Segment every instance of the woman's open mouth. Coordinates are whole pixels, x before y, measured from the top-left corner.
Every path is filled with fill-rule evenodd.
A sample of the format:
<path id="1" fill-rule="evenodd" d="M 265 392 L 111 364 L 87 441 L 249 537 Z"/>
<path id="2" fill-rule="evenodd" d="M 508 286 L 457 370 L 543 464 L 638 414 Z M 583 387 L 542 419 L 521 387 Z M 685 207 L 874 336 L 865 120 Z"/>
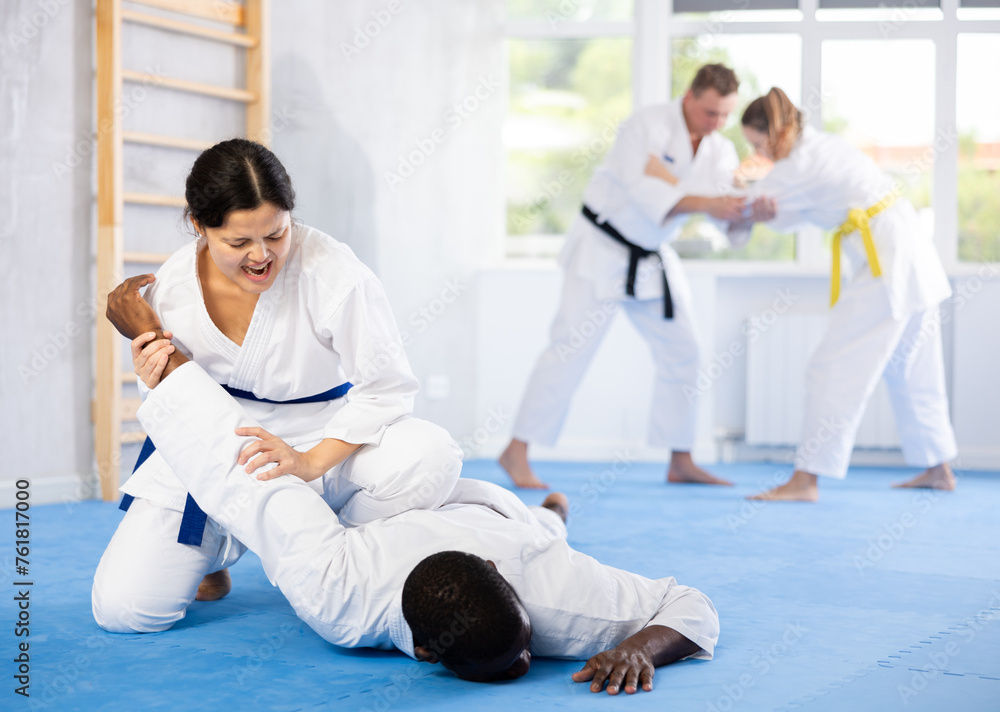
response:
<path id="1" fill-rule="evenodd" d="M 273 262 L 268 260 L 268 262 L 257 267 L 243 266 L 241 268 L 250 280 L 256 282 L 264 282 L 269 276 Z"/>

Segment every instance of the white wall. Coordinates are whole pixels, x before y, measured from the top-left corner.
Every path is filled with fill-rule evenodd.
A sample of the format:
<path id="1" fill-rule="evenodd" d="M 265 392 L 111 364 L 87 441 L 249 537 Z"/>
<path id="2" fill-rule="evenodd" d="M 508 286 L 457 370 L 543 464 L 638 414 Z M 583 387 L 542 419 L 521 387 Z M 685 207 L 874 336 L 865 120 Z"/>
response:
<path id="1" fill-rule="evenodd" d="M 477 321 L 473 285 L 476 269 L 499 251 L 501 243 L 503 154 L 500 139 L 505 103 L 501 23 L 502 0 L 471 2 L 440 0 L 430 3 L 374 1 L 318 4 L 299 1 L 275 6 L 274 108 L 291 116 L 288 127 L 275 132 L 274 146 L 297 184 L 300 218 L 348 242 L 380 276 L 391 299 L 414 371 L 423 383 L 436 376 L 444 399 L 432 400 L 426 390 L 418 397 L 417 413 L 440 424 L 461 439 L 474 420 L 475 348 L 472 325 Z"/>
<path id="2" fill-rule="evenodd" d="M 984 269 L 978 274 L 954 281 L 956 294 L 952 301 L 954 313 L 954 343 L 952 379 L 952 413 L 961 460 L 973 467 L 1000 469 L 1000 379 L 998 372 L 1000 365 L 1000 273 Z"/>
<path id="3" fill-rule="evenodd" d="M 91 11 L 89 5 L 53 1 L 44 12 L 36 1 L 14 0 L 0 4 L 0 250 L 3 266 L 0 282 L 0 436 L 0 482 L 31 476 L 36 500 L 48 489 L 76 492 L 81 474 L 90 471 L 93 454 L 89 424 L 93 343 L 91 337 L 92 292 L 91 265 L 92 210 L 90 161 L 84 154 L 75 169 L 55 171 L 54 166 L 90 149 L 91 115 Z M 4 498 L 0 507 L 12 506 L 13 498 Z"/>

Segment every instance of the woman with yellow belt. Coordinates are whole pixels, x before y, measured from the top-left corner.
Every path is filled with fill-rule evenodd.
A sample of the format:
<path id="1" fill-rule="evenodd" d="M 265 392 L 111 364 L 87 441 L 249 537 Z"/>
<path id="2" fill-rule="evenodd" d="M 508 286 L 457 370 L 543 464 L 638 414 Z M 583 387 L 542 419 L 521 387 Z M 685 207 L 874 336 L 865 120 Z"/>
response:
<path id="1" fill-rule="evenodd" d="M 859 422 L 880 377 L 886 379 L 906 463 L 926 468 L 922 474 L 897 486 L 954 489 L 955 480 L 948 464 L 958 453 L 948 413 L 938 307 L 952 292 L 933 243 L 920 227 L 915 210 L 895 184 L 868 156 L 838 137 L 801 125 L 801 114 L 780 89 L 774 88 L 748 106 L 742 117 L 742 132 L 760 155 L 775 162 L 772 171 L 752 188 L 751 216 L 731 229 L 747 232 L 755 222 L 767 222 L 773 229 L 787 231 L 807 223 L 834 230 L 830 318 L 828 328 L 810 361 L 807 373 L 807 397 L 802 435 L 795 456 L 795 472 L 788 482 L 758 495 L 754 499 L 812 501 L 818 499 L 818 476 L 845 478 Z M 841 250 L 850 264 L 850 279 L 841 287 Z"/>

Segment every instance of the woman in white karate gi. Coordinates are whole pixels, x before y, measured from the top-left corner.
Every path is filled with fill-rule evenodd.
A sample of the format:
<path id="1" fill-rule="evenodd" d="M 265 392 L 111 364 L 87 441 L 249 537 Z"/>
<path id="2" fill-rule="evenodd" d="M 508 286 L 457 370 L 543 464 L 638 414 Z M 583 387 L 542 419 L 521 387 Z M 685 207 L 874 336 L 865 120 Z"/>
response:
<path id="1" fill-rule="evenodd" d="M 736 104 L 738 83 L 732 70 L 719 64 L 702 66 L 685 95 L 668 104 L 641 109 L 621 126 L 617 140 L 585 191 L 583 210 L 570 227 L 559 261 L 565 273 L 561 301 L 551 329 L 550 344 L 540 356 L 528 384 L 513 429 L 513 438 L 498 460 L 518 487 L 546 488 L 529 468 L 528 444 L 555 445 L 575 392 L 617 312 L 624 312 L 650 346 L 656 371 L 648 436 L 650 444 L 672 450 L 668 481 L 730 485 L 696 466 L 689 454 L 694 444 L 697 401 L 688 394 L 695 393 L 700 350 L 692 319 L 690 290 L 679 257 L 669 245 L 687 214 L 698 212 L 723 222 L 741 217 L 743 198 L 729 195 L 739 159 L 731 142 L 718 133 Z"/>
<path id="2" fill-rule="evenodd" d="M 743 133 L 759 154 L 775 162 L 772 171 L 751 189 L 752 217 L 731 229 L 747 232 L 755 221 L 766 222 L 776 230 L 789 231 L 805 223 L 834 231 L 830 321 L 826 332 L 811 358 L 807 374 L 807 397 L 803 430 L 795 458 L 795 470 L 789 481 L 753 498 L 810 501 L 818 499 L 818 476 L 845 478 L 858 426 L 866 405 L 880 378 L 886 379 L 906 462 L 927 469 L 918 476 L 896 486 L 953 489 L 956 484 L 948 463 L 958 451 L 948 413 L 938 307 L 952 292 L 930 237 L 921 229 L 915 210 L 896 185 L 868 156 L 838 137 L 801 125 L 801 114 L 780 89 L 774 88 L 750 104 L 742 117 Z M 842 288 L 840 279 L 841 249 L 850 263 L 851 278 Z"/>
<path id="3" fill-rule="evenodd" d="M 157 383 L 174 348 L 196 362 L 231 393 L 262 426 L 239 434 L 259 438 L 241 453 L 219 452 L 220 459 L 234 458 L 260 481 L 291 474 L 312 483 L 347 526 L 392 516 L 411 509 L 435 508 L 447 499 L 461 471 L 461 449 L 443 429 L 410 416 L 418 384 L 408 364 L 388 300 L 378 279 L 345 245 L 312 228 L 291 221 L 295 195 L 285 169 L 270 150 L 249 140 L 233 139 L 209 148 L 195 162 L 186 184 L 187 213 L 198 237 L 170 256 L 144 295 L 168 330 L 162 340 L 145 333 L 132 341 L 132 354 L 143 397 Z M 125 514 L 96 571 L 92 597 L 95 620 L 108 631 L 149 632 L 165 630 L 183 617 L 190 601 L 218 599 L 230 590 L 227 568 L 245 552 L 245 547 L 218 523 L 207 518 L 149 440 L 135 471 L 122 488 Z"/>

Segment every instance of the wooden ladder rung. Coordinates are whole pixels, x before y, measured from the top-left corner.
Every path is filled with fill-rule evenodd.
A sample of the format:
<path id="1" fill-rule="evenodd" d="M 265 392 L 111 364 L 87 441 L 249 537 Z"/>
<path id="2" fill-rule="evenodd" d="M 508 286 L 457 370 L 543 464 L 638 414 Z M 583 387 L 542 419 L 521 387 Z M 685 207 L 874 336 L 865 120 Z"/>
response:
<path id="1" fill-rule="evenodd" d="M 123 198 L 125 203 L 159 206 L 170 207 L 186 207 L 186 202 L 185 197 L 131 192 L 125 192 Z"/>
<path id="2" fill-rule="evenodd" d="M 167 260 L 172 254 L 168 253 L 139 252 L 123 252 L 123 262 L 126 264 L 161 264 Z"/>
<path id="3" fill-rule="evenodd" d="M 123 252 L 123 262 L 126 264 L 152 264 L 156 265 L 161 264 L 170 257 L 170 253 L 136 252 Z"/>
<path id="4" fill-rule="evenodd" d="M 238 4 L 221 0 L 213 0 L 209 3 L 202 0 L 132 0 L 133 3 L 170 11 L 237 26 L 243 26 L 245 22 L 244 8 Z"/>
<path id="5" fill-rule="evenodd" d="M 96 104 L 98 125 L 109 128 L 97 133 L 97 284 L 119 281 L 124 269 L 152 271 L 171 257 L 167 253 L 124 251 L 124 210 L 133 211 L 134 205 L 184 209 L 186 202 L 182 196 L 140 191 L 158 188 L 132 182 L 135 192 L 124 193 L 124 151 L 138 152 L 137 145 L 161 149 L 200 152 L 212 147 L 214 142 L 163 134 L 123 130 L 123 82 L 159 90 L 157 101 L 174 104 L 186 101 L 182 94 L 236 103 L 246 114 L 245 135 L 266 142 L 270 137 L 271 83 L 271 1 L 263 0 L 91 0 L 96 12 Z M 103 500 L 119 499 L 120 447 L 144 443 L 146 435 L 135 419 L 139 405 L 134 388 L 139 381 L 130 368 L 120 336 L 106 319 L 98 319 L 96 337 L 96 400 L 92 407 L 95 419 L 94 440 Z M 228 77 L 220 75 L 219 85 L 163 76 L 163 71 L 149 65 L 136 72 L 122 66 L 122 31 L 145 37 L 156 35 L 192 48 L 207 48 L 210 42 L 245 59 L 246 82 L 237 88 Z M 96 302 L 103 308 L 107 295 L 99 290 Z M 166 134 L 184 132 L 166 126 Z"/>
<path id="6" fill-rule="evenodd" d="M 138 398 L 124 398 L 120 400 L 121 406 L 120 413 L 122 422 L 134 422 L 137 418 L 137 411 L 142 404 L 142 400 Z M 91 405 L 91 412 L 92 420 L 96 421 L 96 411 L 97 405 L 96 400 L 92 400 Z"/>
<path id="7" fill-rule="evenodd" d="M 197 151 L 203 151 L 213 146 L 212 142 L 206 141 L 131 131 L 123 131 L 122 136 L 124 141 L 130 143 L 188 150 Z"/>
<path id="8" fill-rule="evenodd" d="M 169 31 L 201 37 L 207 39 L 243 47 L 255 47 L 258 43 L 258 39 L 244 33 L 228 32 L 218 30 L 191 23 L 174 20 L 131 10 L 122 9 L 122 19 L 131 22 Z"/>
<path id="9" fill-rule="evenodd" d="M 123 398 L 121 401 L 121 418 L 123 422 L 133 422 L 137 420 L 137 412 L 143 401 L 138 398 Z"/>
<path id="10" fill-rule="evenodd" d="M 162 87 L 247 103 L 254 103 L 258 98 L 256 93 L 245 89 L 226 87 L 173 78 L 160 75 L 132 70 L 122 70 L 122 76 L 123 80 L 141 83 L 152 86 Z"/>

